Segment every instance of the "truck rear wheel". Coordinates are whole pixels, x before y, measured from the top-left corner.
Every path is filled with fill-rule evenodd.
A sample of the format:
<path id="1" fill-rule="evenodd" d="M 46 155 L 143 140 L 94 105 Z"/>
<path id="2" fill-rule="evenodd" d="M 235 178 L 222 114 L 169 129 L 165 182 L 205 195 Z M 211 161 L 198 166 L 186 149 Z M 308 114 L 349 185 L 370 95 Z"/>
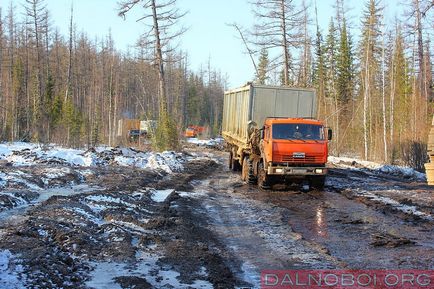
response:
<path id="1" fill-rule="evenodd" d="M 246 181 L 250 184 L 256 184 L 257 180 L 256 176 L 254 174 L 252 161 L 248 158 L 250 157 L 245 157 L 243 160 L 242 168 L 242 172 L 241 177 L 243 181 Z"/>
<path id="2" fill-rule="evenodd" d="M 266 190 L 271 189 L 271 187 L 269 177 L 266 173 L 265 169 L 264 168 L 263 163 L 260 163 L 258 169 L 258 184 L 259 188 Z"/>
<path id="3" fill-rule="evenodd" d="M 242 169 L 241 165 L 239 161 L 240 160 L 234 160 L 233 165 L 233 170 L 236 171 L 241 171 Z"/>
<path id="4" fill-rule="evenodd" d="M 231 169 L 233 171 L 240 171 L 241 169 L 241 165 L 239 161 L 235 159 L 234 160 L 233 154 L 234 153 L 230 152 L 229 161 L 229 169 Z"/>
<path id="5" fill-rule="evenodd" d="M 244 157 L 243 160 L 242 165 L 242 169 L 241 178 L 243 181 L 247 181 L 248 179 L 248 175 L 249 167 L 248 165 L 249 159 L 248 157 Z"/>

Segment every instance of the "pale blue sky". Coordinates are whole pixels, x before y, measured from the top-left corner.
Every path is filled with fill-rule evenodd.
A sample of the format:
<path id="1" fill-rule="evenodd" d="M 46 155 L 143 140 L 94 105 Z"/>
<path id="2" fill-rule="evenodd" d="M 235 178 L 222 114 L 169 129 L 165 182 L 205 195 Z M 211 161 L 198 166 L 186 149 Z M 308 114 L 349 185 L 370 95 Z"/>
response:
<path id="1" fill-rule="evenodd" d="M 235 22 L 247 28 L 253 25 L 252 5 L 246 0 L 178 0 L 178 7 L 189 12 L 181 22 L 190 29 L 180 39 L 181 48 L 188 52 L 190 68 L 197 72 L 202 64 L 205 68 L 210 58 L 212 66 L 228 76 L 229 86 L 234 87 L 240 86 L 254 77 L 254 70 L 249 57 L 245 52 L 245 48 L 237 32 L 225 24 Z M 85 31 L 91 39 L 96 37 L 101 38 L 108 34 L 110 28 L 117 48 L 124 50 L 135 43 L 143 29 L 143 25 L 135 22 L 137 14 L 128 15 L 126 21 L 116 15 L 117 0 L 45 0 L 51 15 L 53 25 L 59 27 L 62 34 L 66 37 L 68 30 L 71 3 L 74 2 L 74 20 L 78 31 Z M 330 18 L 335 16 L 335 11 L 332 6 L 335 0 L 317 0 L 320 25 L 325 33 Z M 350 9 L 347 16 L 356 30 L 361 22 L 359 14 L 364 1 L 347 1 L 347 5 Z M 12 4 L 16 6 L 17 14 L 22 18 L 24 0 L 12 0 Z M 0 0 L 4 16 L 11 1 L 7 0 Z M 301 0 L 296 0 L 295 3 L 301 4 Z M 310 17 L 314 18 L 313 9 Z M 392 0 L 388 2 L 396 3 Z"/>

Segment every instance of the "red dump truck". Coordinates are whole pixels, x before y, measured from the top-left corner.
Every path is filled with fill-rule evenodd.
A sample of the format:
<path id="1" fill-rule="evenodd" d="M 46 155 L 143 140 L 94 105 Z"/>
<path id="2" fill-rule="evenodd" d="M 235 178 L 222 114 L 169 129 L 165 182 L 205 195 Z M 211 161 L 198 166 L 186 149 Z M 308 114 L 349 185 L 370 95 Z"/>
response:
<path id="1" fill-rule="evenodd" d="M 227 144 L 227 149 L 229 153 L 229 166 L 233 171 L 242 170 L 242 179 L 252 184 L 257 183 L 262 189 L 267 189 L 276 183 L 290 183 L 307 181 L 309 185 L 321 189 L 324 185 L 327 172 L 328 143 L 332 136 L 332 130 L 326 128 L 322 122 L 316 119 L 316 95 L 314 90 L 306 89 L 247 84 L 243 87 L 225 92 L 223 113 L 222 134 Z"/>

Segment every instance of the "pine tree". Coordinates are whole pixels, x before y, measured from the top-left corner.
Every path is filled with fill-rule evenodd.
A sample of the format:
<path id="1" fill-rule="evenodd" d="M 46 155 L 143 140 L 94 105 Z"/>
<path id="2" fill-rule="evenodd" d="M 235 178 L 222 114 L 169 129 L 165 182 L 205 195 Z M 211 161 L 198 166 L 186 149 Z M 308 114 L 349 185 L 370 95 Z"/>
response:
<path id="1" fill-rule="evenodd" d="M 258 66 L 258 71 L 257 80 L 259 84 L 266 84 L 266 81 L 270 78 L 268 77 L 269 63 L 268 50 L 264 48 L 262 49 L 261 49 Z"/>
<path id="2" fill-rule="evenodd" d="M 318 28 L 317 34 L 316 32 L 315 49 L 315 56 L 313 66 L 313 83 L 317 90 L 317 94 L 324 96 L 325 84 L 325 59 L 323 41 L 321 33 Z"/>
<path id="3" fill-rule="evenodd" d="M 333 118 L 333 125 L 335 138 L 334 147 L 334 153 L 339 156 L 340 148 L 339 149 L 340 141 L 340 126 L 339 103 L 337 85 L 338 73 L 338 48 L 337 29 L 335 26 L 333 19 L 330 20 L 328 35 L 327 35 L 325 51 L 326 83 L 326 96 L 333 104 L 333 108 L 329 117 L 332 116 Z"/>
<path id="4" fill-rule="evenodd" d="M 326 93 L 327 97 L 335 99 L 337 96 L 336 81 L 337 83 L 337 60 L 338 56 L 337 33 L 333 19 L 331 19 L 329 25 L 328 33 L 327 37 L 324 51 L 325 57 L 325 61 L 324 61 L 326 69 Z"/>
<path id="5" fill-rule="evenodd" d="M 339 101 L 341 105 L 347 105 L 352 98 L 354 89 L 353 76 L 354 65 L 353 64 L 353 58 L 350 37 L 347 30 L 346 22 L 344 18 L 340 33 L 340 37 L 338 57 L 337 62 L 337 92 Z"/>

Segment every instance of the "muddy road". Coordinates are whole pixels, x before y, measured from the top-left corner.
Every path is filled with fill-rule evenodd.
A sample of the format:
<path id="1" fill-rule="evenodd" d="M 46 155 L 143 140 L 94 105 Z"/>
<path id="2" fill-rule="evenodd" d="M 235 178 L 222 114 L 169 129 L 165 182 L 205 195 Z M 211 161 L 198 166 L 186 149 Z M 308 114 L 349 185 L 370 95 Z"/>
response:
<path id="1" fill-rule="evenodd" d="M 263 191 L 240 181 L 240 175 L 227 170 L 227 154 L 221 151 L 190 146 L 186 148 L 182 163 L 183 169 L 172 173 L 108 164 L 86 167 L 55 163 L 47 163 L 21 167 L 6 165 L 0 166 L 0 288 L 259 288 L 260 271 L 267 269 L 379 268 L 390 269 L 434 269 L 434 192 L 421 181 L 407 176 L 357 168 L 354 164 L 335 165 L 331 170 L 324 191 L 304 191 L 296 186 Z"/>
<path id="2" fill-rule="evenodd" d="M 260 271 L 264 269 L 309 269 L 313 268 L 390 269 L 434 269 L 434 191 L 421 182 L 395 175 L 386 174 L 367 170 L 332 168 L 324 191 L 303 191 L 301 187 L 280 188 L 264 191 L 241 182 L 238 175 L 228 171 L 223 164 L 216 173 L 201 184 L 197 189 L 207 194 L 202 200 L 203 213 L 210 217 L 210 227 L 242 263 L 243 274 L 238 277 L 249 282 L 253 288 L 258 288 Z M 224 154 L 218 154 L 218 160 L 224 164 L 226 160 Z"/>

